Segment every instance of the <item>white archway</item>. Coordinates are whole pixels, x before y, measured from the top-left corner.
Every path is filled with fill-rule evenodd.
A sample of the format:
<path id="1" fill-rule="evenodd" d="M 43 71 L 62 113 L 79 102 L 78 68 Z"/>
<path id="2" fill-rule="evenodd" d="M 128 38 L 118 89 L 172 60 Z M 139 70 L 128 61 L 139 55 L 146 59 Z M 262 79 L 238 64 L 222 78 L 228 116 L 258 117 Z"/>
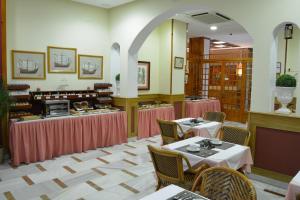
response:
<path id="1" fill-rule="evenodd" d="M 147 38 L 153 30 L 163 22 L 168 19 L 169 19 L 177 14 L 183 13 L 187 11 L 200 10 L 205 10 L 217 12 L 223 14 L 223 12 L 216 9 L 213 9 L 205 6 L 204 7 L 202 3 L 188 3 L 183 6 L 181 5 L 177 7 L 168 10 L 159 15 L 154 18 L 146 25 L 144 27 L 137 35 L 131 44 L 129 49 L 128 52 L 128 72 L 132 73 L 128 75 L 131 77 L 129 78 L 131 87 L 136 89 L 136 91 L 135 91 L 129 95 L 132 96 L 137 96 L 137 77 L 136 78 L 137 64 L 138 60 L 137 59 L 137 55 L 139 50 Z M 242 24 L 240 22 L 236 21 L 238 23 L 249 33 L 249 32 L 246 27 Z M 234 20 L 234 18 L 229 14 L 228 16 L 225 12 L 224 16 L 225 15 Z"/>
<path id="2" fill-rule="evenodd" d="M 115 96 L 116 94 L 116 81 L 115 79 L 116 75 L 120 73 L 121 63 L 120 49 L 120 45 L 117 43 L 113 43 L 112 47 L 111 48 L 110 64 L 111 68 L 111 74 L 110 79 L 113 86 L 112 85 L 112 89 L 114 93 Z"/>

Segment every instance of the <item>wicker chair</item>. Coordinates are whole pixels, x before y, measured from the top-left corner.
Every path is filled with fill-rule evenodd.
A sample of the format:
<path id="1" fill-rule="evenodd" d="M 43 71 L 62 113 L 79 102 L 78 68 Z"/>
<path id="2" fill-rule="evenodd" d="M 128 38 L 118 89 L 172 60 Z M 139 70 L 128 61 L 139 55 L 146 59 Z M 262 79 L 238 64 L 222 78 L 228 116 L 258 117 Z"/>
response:
<path id="1" fill-rule="evenodd" d="M 241 145 L 245 145 L 246 146 L 249 144 L 250 136 L 251 135 L 249 130 L 237 127 L 227 126 L 223 126 L 221 132 L 221 134 L 220 139 L 224 141 Z"/>
<path id="2" fill-rule="evenodd" d="M 226 117 L 226 114 L 223 112 L 206 112 L 204 115 L 203 119 L 210 121 L 214 121 L 223 123 Z"/>
<path id="3" fill-rule="evenodd" d="M 177 152 L 160 149 L 152 146 L 148 144 L 148 147 L 156 173 L 158 183 L 156 189 L 157 190 L 161 188 L 161 186 L 166 186 L 172 184 L 174 184 L 189 190 L 191 190 L 193 184 L 197 176 L 205 169 L 209 167 L 207 164 L 203 164 L 198 167 L 192 168 L 187 158 L 183 155 Z M 189 169 L 185 171 L 183 169 L 183 161 L 185 161 Z"/>
<path id="4" fill-rule="evenodd" d="M 161 132 L 162 139 L 163 141 L 163 145 L 169 144 L 180 140 L 185 139 L 192 137 L 194 137 L 194 133 L 191 131 L 184 132 L 180 126 L 175 122 L 171 121 L 159 120 L 156 121 L 158 122 Z M 178 134 L 178 129 L 179 129 L 181 133 Z"/>
<path id="5" fill-rule="evenodd" d="M 234 170 L 229 168 L 219 167 L 213 167 L 203 171 L 197 178 L 193 186 L 192 191 L 194 192 L 199 190 L 200 194 L 212 200 L 257 200 L 256 192 L 254 187 L 248 178 L 242 174 Z"/>

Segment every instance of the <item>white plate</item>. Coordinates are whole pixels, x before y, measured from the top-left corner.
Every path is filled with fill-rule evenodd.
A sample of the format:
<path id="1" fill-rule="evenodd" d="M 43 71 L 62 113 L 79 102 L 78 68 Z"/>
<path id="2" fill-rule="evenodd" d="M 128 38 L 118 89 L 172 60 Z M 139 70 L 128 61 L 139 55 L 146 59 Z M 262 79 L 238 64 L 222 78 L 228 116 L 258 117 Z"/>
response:
<path id="1" fill-rule="evenodd" d="M 211 144 L 216 145 L 221 145 L 223 142 L 220 140 L 211 140 Z"/>
<path id="2" fill-rule="evenodd" d="M 200 151 L 200 147 L 189 146 L 185 148 L 187 149 L 186 150 L 190 152 L 199 152 Z"/>

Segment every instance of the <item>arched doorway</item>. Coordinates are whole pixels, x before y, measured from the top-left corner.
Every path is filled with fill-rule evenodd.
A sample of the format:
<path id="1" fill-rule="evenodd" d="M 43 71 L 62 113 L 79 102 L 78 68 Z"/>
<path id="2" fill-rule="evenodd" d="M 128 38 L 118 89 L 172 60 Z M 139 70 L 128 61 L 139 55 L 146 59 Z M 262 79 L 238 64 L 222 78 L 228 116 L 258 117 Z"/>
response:
<path id="1" fill-rule="evenodd" d="M 244 62 L 239 60 L 235 60 L 230 63 L 222 62 L 223 68 L 228 71 L 228 73 L 234 72 L 236 76 L 236 79 L 239 78 L 239 82 L 235 80 L 234 84 L 240 84 L 236 86 L 237 87 L 233 86 L 224 84 L 222 85 L 223 93 L 227 93 L 230 88 L 232 89 L 240 87 L 244 87 L 244 96 L 240 95 L 238 91 L 234 91 L 235 100 L 235 104 L 233 103 L 232 98 L 232 94 L 226 96 L 226 100 L 225 98 L 223 102 L 227 101 L 226 109 L 230 112 L 233 110 L 242 110 L 242 112 L 236 111 L 238 112 L 232 112 L 232 115 L 236 115 L 238 113 L 243 113 L 243 120 L 240 116 L 233 119 L 237 121 L 244 121 L 246 115 L 248 114 L 243 111 L 250 109 L 250 105 L 251 95 L 248 94 L 251 93 L 252 64 L 252 59 L 250 62 L 246 61 Z M 131 45 L 128 54 L 128 59 L 130 62 L 128 63 L 129 71 L 134 71 L 137 65 L 137 60 L 133 60 L 139 49 L 148 36 L 155 27 L 168 18 L 180 13 L 191 10 L 191 8 L 187 6 L 187 7 L 174 10 L 167 11 L 167 12 L 160 15 L 154 19 L 146 26 L 143 29 L 137 36 Z M 238 74 L 237 71 L 245 73 L 246 74 L 249 70 L 251 74 L 248 76 L 242 76 L 242 73 Z M 236 102 L 240 101 L 238 98 L 243 98 L 241 101 L 244 101 L 243 106 Z M 209 62 L 204 64 L 209 68 L 210 66 Z M 244 83 L 240 83 L 243 77 Z M 204 10 L 202 6 L 202 12 L 205 12 L 205 8 Z M 208 94 L 204 97 L 208 98 Z M 224 82 L 230 82 L 225 80 Z M 184 86 L 184 81 L 182 83 Z M 172 95 L 172 92 L 169 93 Z M 229 91 L 232 93 L 233 91 Z M 252 57 L 252 50 L 251 55 Z M 225 78 L 225 76 L 222 77 Z"/>
<path id="2" fill-rule="evenodd" d="M 272 56 L 273 76 L 274 82 L 277 77 L 283 74 L 288 74 L 294 76 L 297 80 L 299 86 L 300 68 L 300 61 L 299 57 L 300 51 L 300 31 L 299 26 L 295 23 L 289 22 L 285 22 L 278 25 L 274 28 L 273 35 L 273 41 L 271 49 Z M 300 113 L 300 91 L 298 86 L 297 89 L 294 93 L 294 98 L 288 107 L 292 112 L 296 113 Z M 275 96 L 274 101 L 274 110 L 277 110 L 280 105 Z M 291 35 L 287 34 L 285 30 L 288 27 L 292 29 Z"/>
<path id="3" fill-rule="evenodd" d="M 120 45 L 117 43 L 113 43 L 113 44 L 111 48 L 111 60 L 110 58 L 111 74 L 110 79 L 112 83 L 113 86 L 112 87 L 114 94 L 115 95 L 119 95 L 117 91 L 116 75 L 120 74 L 121 63 L 120 50 Z"/>

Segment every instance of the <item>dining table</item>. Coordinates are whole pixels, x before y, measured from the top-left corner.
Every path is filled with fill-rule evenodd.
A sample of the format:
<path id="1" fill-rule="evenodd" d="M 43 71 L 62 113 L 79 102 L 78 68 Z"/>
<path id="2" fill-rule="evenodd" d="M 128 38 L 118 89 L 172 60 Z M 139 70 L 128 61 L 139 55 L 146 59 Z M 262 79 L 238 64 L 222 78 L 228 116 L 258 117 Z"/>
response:
<path id="1" fill-rule="evenodd" d="M 296 200 L 296 196 L 299 195 L 300 195 L 300 170 L 293 178 L 289 184 L 288 187 L 287 193 L 285 199 L 286 200 Z"/>
<path id="2" fill-rule="evenodd" d="M 201 118 L 196 119 L 200 122 L 196 123 L 191 122 L 192 119 L 195 119 L 193 118 L 184 118 L 175 120 L 174 121 L 178 123 L 184 132 L 191 130 L 196 135 L 194 136 L 199 136 L 209 138 L 217 138 L 218 136 L 219 130 L 221 129 L 222 125 L 222 123 L 214 121 L 210 121 L 204 120 Z"/>
<path id="3" fill-rule="evenodd" d="M 188 195 L 193 195 L 191 196 L 195 198 L 191 198 L 193 199 L 202 200 L 209 200 L 209 199 L 197 194 L 185 190 L 185 189 L 175 185 L 172 184 L 159 190 L 151 194 L 140 199 L 141 200 L 167 200 L 186 199 L 191 199 L 189 198 L 187 197 L 185 198 L 181 196 Z"/>
<path id="4" fill-rule="evenodd" d="M 187 150 L 189 146 L 200 146 L 201 142 L 209 139 L 202 137 L 197 136 L 187 139 L 183 140 L 166 145 L 162 146 L 163 149 L 169 150 L 181 153 L 186 156 L 192 166 L 199 165 L 203 163 L 209 164 L 211 166 L 217 166 L 228 167 L 236 170 L 241 168 L 247 172 L 251 173 L 251 165 L 253 165 L 253 161 L 250 149 L 248 146 L 246 146 L 220 141 L 221 145 L 214 145 L 212 149 L 200 148 L 199 147 L 200 151 L 194 152 Z M 188 168 L 184 162 L 184 169 Z"/>

